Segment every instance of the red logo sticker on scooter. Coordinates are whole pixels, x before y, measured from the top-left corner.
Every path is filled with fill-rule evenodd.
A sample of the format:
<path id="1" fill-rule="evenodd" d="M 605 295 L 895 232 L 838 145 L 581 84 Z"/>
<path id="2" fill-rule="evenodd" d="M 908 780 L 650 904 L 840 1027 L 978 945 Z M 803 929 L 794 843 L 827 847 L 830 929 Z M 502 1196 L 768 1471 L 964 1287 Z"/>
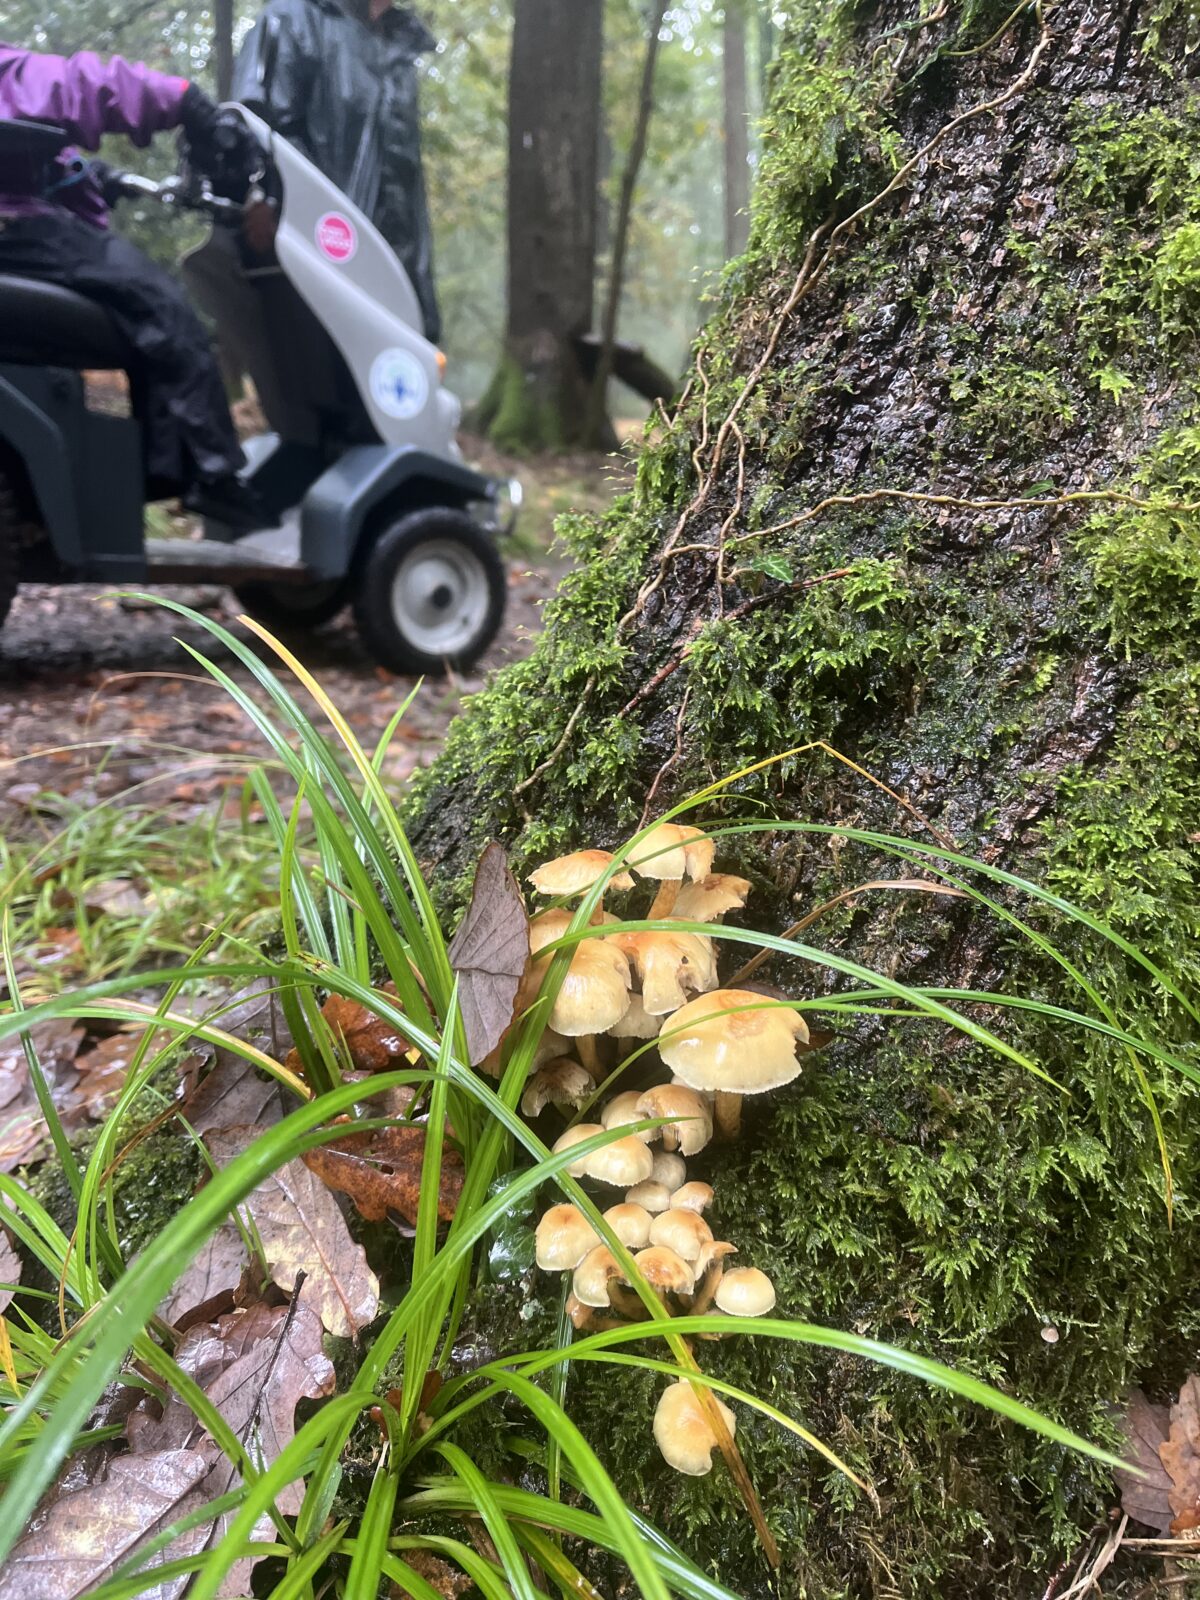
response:
<path id="1" fill-rule="evenodd" d="M 339 265 L 351 260 L 357 249 L 357 234 L 354 225 L 345 217 L 337 213 L 327 213 L 321 217 L 317 225 L 315 237 L 317 245 L 325 256 Z"/>

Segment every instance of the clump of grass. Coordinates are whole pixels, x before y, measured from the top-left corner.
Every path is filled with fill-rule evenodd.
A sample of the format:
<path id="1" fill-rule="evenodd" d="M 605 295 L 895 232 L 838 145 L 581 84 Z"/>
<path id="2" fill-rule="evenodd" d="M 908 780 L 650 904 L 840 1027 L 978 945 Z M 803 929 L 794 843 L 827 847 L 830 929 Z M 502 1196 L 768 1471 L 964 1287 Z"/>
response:
<path id="1" fill-rule="evenodd" d="M 46 1104 L 74 1211 L 62 1227 L 17 1179 L 0 1177 L 8 1227 L 54 1285 L 61 1330 L 46 1315 L 46 1291 L 22 1289 L 1 1324 L 0 1477 L 7 1483 L 0 1555 L 9 1551 L 65 1460 L 115 1431 L 91 1421 L 104 1388 L 136 1359 L 138 1381 L 178 1392 L 240 1475 L 220 1504 L 233 1518 L 218 1548 L 153 1566 L 182 1530 L 214 1515 L 208 1506 L 158 1532 L 93 1593 L 106 1600 L 139 1594 L 173 1575 L 190 1575 L 192 1600 L 214 1598 L 234 1563 L 249 1554 L 275 1558 L 274 1593 L 283 1600 L 316 1600 L 333 1582 L 346 1597 L 374 1597 L 385 1579 L 426 1600 L 437 1594 L 417 1569 L 416 1552 L 456 1564 L 486 1596 L 541 1600 L 540 1577 L 568 1596 L 594 1593 L 573 1555 L 580 1545 L 617 1556 L 644 1597 L 729 1595 L 629 1507 L 570 1414 L 564 1377 L 572 1362 L 611 1362 L 614 1384 L 631 1364 L 771 1415 L 759 1397 L 710 1380 L 699 1370 L 689 1341 L 702 1334 L 771 1339 L 838 1350 L 918 1376 L 1103 1462 L 1113 1457 L 1012 1398 L 948 1367 L 832 1327 L 710 1314 L 670 1318 L 567 1165 L 628 1131 L 618 1126 L 553 1155 L 517 1112 L 546 1020 L 576 944 L 610 931 L 589 921 L 610 877 L 650 829 L 638 833 L 581 903 L 555 952 L 538 997 L 510 1030 L 495 1087 L 469 1067 L 456 978 L 431 894 L 380 773 L 404 705 L 373 752 L 364 750 L 319 684 L 271 637 L 262 636 L 293 674 L 289 684 L 217 624 L 174 605 L 249 670 L 266 696 L 261 708 L 213 658 L 190 651 L 252 719 L 296 794 L 287 812 L 264 780 L 255 785 L 278 870 L 278 941 L 268 954 L 246 930 L 225 924 L 179 964 L 108 977 L 26 1008 L 10 959 L 10 1004 L 0 1012 L 0 1039 L 55 1017 L 118 1018 L 129 1013 L 131 992 L 156 988 L 161 998 L 123 1091 L 84 1161 L 78 1160 L 53 1109 Z M 175 1362 L 156 1308 L 186 1265 L 256 1186 L 287 1161 L 344 1133 L 336 1119 L 359 1112 L 372 1127 L 371 1101 L 400 1086 L 415 1090 L 427 1137 L 407 1278 L 390 1286 L 390 1307 L 370 1331 L 343 1391 L 317 1408 L 273 1462 L 261 1469 Z M 185 1013 L 180 995 L 215 978 L 233 984 L 265 979 L 279 993 L 301 1056 L 305 1080 L 249 1043 L 223 1041 L 279 1080 L 294 1108 L 209 1181 L 132 1260 L 124 1257 L 112 1210 L 112 1185 L 138 1096 L 178 1049 L 220 1025 Z M 573 1341 L 565 1319 L 548 1345 L 499 1351 L 493 1360 L 430 1391 L 430 1375 L 444 1375 L 466 1318 L 481 1245 L 537 1189 L 557 1190 L 581 1210 L 619 1260 L 650 1318 Z M 1157 1043 L 1129 1035 L 1070 964 L 1084 1010 L 1049 1007 L 1031 998 L 914 987 L 804 942 L 710 923 L 694 930 L 836 972 L 842 984 L 831 996 L 783 1003 L 836 1016 L 934 1017 L 996 1051 L 997 1069 L 1042 1070 L 971 1015 L 977 1005 L 1029 1007 L 1108 1037 L 1129 1061 L 1130 1080 L 1155 1116 L 1146 1060 L 1198 1078 L 1197 1070 Z M 1062 963 L 1053 946 L 992 891 L 1028 896 L 1083 925 L 1147 970 L 1170 1004 L 1197 1014 L 1191 1001 L 1133 947 L 1056 896 L 942 849 L 865 832 L 853 836 L 979 900 Z M 342 1081 L 339 1054 L 318 1010 L 323 991 L 360 1002 L 389 1024 L 415 1052 L 412 1066 L 362 1082 Z M 526 1467 L 519 1486 L 488 1474 L 464 1451 L 455 1434 L 480 1408 L 503 1408 L 506 1430 Z M 348 1445 L 363 1417 L 374 1414 L 381 1430 L 362 1508 L 332 1520 Z M 452 1222 L 440 1228 L 437 1199 L 451 1144 L 464 1158 L 463 1190 Z M 1 907 L 8 929 L 36 927 L 27 870 Z M 279 1511 L 281 1491 L 301 1480 L 303 1504 L 294 1518 Z M 313 843 L 306 857 L 298 845 L 302 801 L 312 811 Z M 824 832 L 819 823 L 725 823 L 720 832 L 785 826 Z M 469 1519 L 489 1534 L 486 1555 L 458 1534 Z M 264 1512 L 274 1523 L 272 1543 L 250 1542 Z M 320 732 L 299 692 L 313 700 L 333 734 Z M 125 954 L 126 965 L 152 953 L 149 939 Z M 703 806 L 702 794 L 667 815 Z"/>

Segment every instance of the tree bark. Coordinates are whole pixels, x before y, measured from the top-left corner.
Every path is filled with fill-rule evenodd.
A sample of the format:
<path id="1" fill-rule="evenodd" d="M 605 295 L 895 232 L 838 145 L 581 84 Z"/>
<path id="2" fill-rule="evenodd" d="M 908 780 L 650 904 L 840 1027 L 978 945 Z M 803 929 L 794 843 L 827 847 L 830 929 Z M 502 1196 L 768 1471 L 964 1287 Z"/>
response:
<path id="1" fill-rule="evenodd" d="M 414 836 L 425 859 L 452 878 L 488 836 L 505 840 L 519 868 L 569 847 L 619 845 L 639 823 L 719 777 L 794 751 L 691 813 L 692 821 L 798 821 L 841 834 L 745 833 L 719 839 L 717 865 L 753 881 L 744 925 L 776 933 L 812 908 L 881 875 L 935 875 L 943 847 L 1045 884 L 1116 928 L 1188 990 L 1200 981 L 1196 797 L 1200 783 L 1200 365 L 1200 190 L 1186 13 L 1072 0 L 1010 19 L 1004 3 L 962 11 L 898 0 L 867 8 L 799 0 L 776 58 L 750 252 L 699 349 L 686 400 L 642 454 L 635 493 L 572 543 L 578 560 L 535 651 L 474 699 L 420 793 Z M 1151 1070 L 1175 1174 L 1173 1231 L 1154 1132 L 1130 1061 L 1109 1041 L 1037 1012 L 967 1007 L 1060 1083 L 1070 1098 L 939 1024 L 830 1012 L 837 1037 L 788 1091 L 747 1101 L 742 1142 L 703 1167 L 717 1191 L 721 1234 L 776 1277 L 781 1313 L 870 1335 L 980 1375 L 1092 1437 L 1135 1381 L 1173 1395 L 1189 1360 L 1181 1338 L 1200 1265 L 1192 1195 L 1200 1178 L 1200 1125 L 1177 1072 Z M 712 1369 L 762 1392 L 836 1447 L 881 1490 L 879 1514 L 831 1493 L 825 1467 L 758 1433 L 747 1450 L 770 1519 L 788 1533 L 782 1593 L 1028 1600 L 1108 1512 L 1110 1481 L 1029 1435 L 862 1363 L 750 1340 L 715 1346 Z M 1087 994 L 1054 960 L 977 901 L 869 891 L 838 904 L 803 937 L 900 981 L 1089 1010 Z M 1127 1029 L 1195 1055 L 1197 1029 L 1134 960 L 1014 887 L 953 868 L 1063 951 Z M 704 1501 L 679 1498 L 590 1377 L 573 1392 L 581 1425 L 656 1514 L 695 1550 Z M 715 1521 L 704 1557 L 741 1594 L 767 1593 L 750 1539 Z M 808 958 L 773 962 L 761 975 L 798 997 L 827 999 L 855 985 Z M 903 864 L 849 830 L 902 836 L 916 854 Z M 725 981 L 748 952 L 722 955 Z"/>
<path id="2" fill-rule="evenodd" d="M 742 254 L 748 242 L 750 185 L 749 158 L 747 73 L 747 27 L 745 14 L 736 0 L 727 0 L 723 31 L 724 197 L 725 254 L 728 260 Z"/>
<path id="3" fill-rule="evenodd" d="M 607 396 L 609 381 L 613 374 L 617 332 L 625 275 L 634 198 L 645 153 L 654 103 L 654 79 L 667 0 L 652 0 L 648 35 L 633 138 L 623 171 L 617 212 L 598 363 L 593 377 L 587 424 L 587 439 L 600 449 L 611 427 L 607 417 Z"/>
<path id="4" fill-rule="evenodd" d="M 500 446 L 517 449 L 551 448 L 580 443 L 587 423 L 588 386 L 576 354 L 575 341 L 592 330 L 594 311 L 603 0 L 516 0 L 510 76 L 508 196 L 508 304 L 505 346 L 501 364 L 479 409 L 478 423 Z"/>

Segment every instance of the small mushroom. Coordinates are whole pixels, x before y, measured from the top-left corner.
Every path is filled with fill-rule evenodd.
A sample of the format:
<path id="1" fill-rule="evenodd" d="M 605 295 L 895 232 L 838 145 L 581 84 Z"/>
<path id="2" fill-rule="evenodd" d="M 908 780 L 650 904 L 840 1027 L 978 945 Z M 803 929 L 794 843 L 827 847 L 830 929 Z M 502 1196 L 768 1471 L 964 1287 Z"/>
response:
<path id="1" fill-rule="evenodd" d="M 614 933 L 610 941 L 623 951 L 640 978 L 643 1008 L 648 1015 L 661 1017 L 676 1011 L 685 1004 L 690 994 L 698 994 L 714 987 L 717 981 L 716 964 L 711 941 L 695 934 L 662 930 Z"/>
<path id="2" fill-rule="evenodd" d="M 706 877 L 711 871 L 715 847 L 702 830 L 692 826 L 661 822 L 638 843 L 629 863 L 636 875 L 658 881 L 660 886 L 648 915 L 651 920 L 669 917 L 674 907 L 681 883 L 685 876 L 694 880 Z"/>
<path id="3" fill-rule="evenodd" d="M 643 1115 L 637 1109 L 641 1096 L 639 1090 L 621 1092 L 612 1098 L 604 1107 L 601 1114 L 601 1121 L 605 1128 L 628 1125 L 644 1120 Z M 649 1144 L 658 1138 L 658 1131 L 654 1129 L 645 1129 L 634 1135 L 643 1142 Z"/>
<path id="4" fill-rule="evenodd" d="M 627 1248 L 637 1251 L 644 1248 L 650 1243 L 651 1214 L 642 1206 L 626 1201 L 612 1206 L 603 1213 L 604 1219 Z"/>
<path id="5" fill-rule="evenodd" d="M 528 1081 L 521 1100 L 521 1112 L 530 1119 L 536 1118 L 549 1103 L 579 1109 L 590 1095 L 595 1086 L 594 1080 L 584 1067 L 568 1057 L 558 1057 L 537 1068 Z"/>
<path id="6" fill-rule="evenodd" d="M 585 1255 L 574 1271 L 572 1286 L 575 1295 L 583 1305 L 593 1307 L 609 1307 L 609 1283 L 621 1275 L 621 1269 L 616 1259 L 608 1248 L 602 1244 L 598 1244 Z"/>
<path id="7" fill-rule="evenodd" d="M 695 1276 L 691 1265 L 675 1251 L 663 1245 L 653 1245 L 635 1253 L 633 1259 L 646 1282 L 653 1288 L 660 1291 L 687 1294 L 694 1288 Z"/>
<path id="8" fill-rule="evenodd" d="M 536 1263 L 542 1270 L 553 1272 L 573 1270 L 600 1241 L 593 1227 L 575 1205 L 561 1204 L 550 1208 L 540 1219 L 535 1232 Z"/>
<path id="9" fill-rule="evenodd" d="M 686 1157 L 697 1153 L 710 1142 L 713 1130 L 712 1113 L 702 1094 L 684 1085 L 660 1085 L 644 1093 L 638 1101 L 639 1112 L 646 1118 L 673 1118 L 661 1131 L 663 1146 L 669 1150 L 678 1150 Z"/>
<path id="10" fill-rule="evenodd" d="M 598 1149 L 588 1158 L 584 1169 L 585 1175 L 613 1187 L 628 1188 L 649 1179 L 653 1164 L 651 1153 L 641 1138 L 635 1135 L 628 1135 L 617 1139 Z"/>
<path id="11" fill-rule="evenodd" d="M 684 885 L 679 892 L 674 909 L 674 915 L 685 920 L 705 922 L 718 921 L 728 911 L 742 908 L 751 888 L 750 882 L 743 878 L 726 874 L 711 874 L 701 879 Z"/>
<path id="12" fill-rule="evenodd" d="M 686 1379 L 670 1384 L 659 1399 L 653 1421 L 654 1438 L 665 1461 L 678 1472 L 691 1476 L 704 1476 L 711 1470 L 711 1458 L 718 1441 L 701 1402 Z M 713 1400 L 730 1434 L 736 1431 L 736 1419 L 732 1410 L 713 1395 Z"/>
<path id="13" fill-rule="evenodd" d="M 765 1004 L 763 996 L 750 990 L 716 990 L 688 1003 L 671 1018 L 669 1034 L 659 1046 L 661 1058 L 681 1081 L 697 1090 L 715 1092 L 715 1124 L 724 1137 L 735 1137 L 739 1129 L 742 1095 L 768 1091 L 792 1081 L 802 1070 L 796 1047 L 808 1040 L 808 1028 L 802 1016 L 785 1006 Z"/>
<path id="14" fill-rule="evenodd" d="M 730 1270 L 723 1275 L 715 1293 L 715 1303 L 719 1309 L 730 1315 L 752 1317 L 765 1315 L 776 1305 L 776 1291 L 770 1278 L 758 1268 L 747 1267 Z"/>
<path id="15" fill-rule="evenodd" d="M 528 880 L 539 893 L 550 896 L 573 897 L 583 895 L 598 881 L 614 860 L 612 853 L 601 849 L 583 849 L 555 859 L 546 863 L 528 875 Z M 634 880 L 627 871 L 620 871 L 610 878 L 606 889 L 626 890 L 634 887 Z"/>
<path id="16" fill-rule="evenodd" d="M 673 1192 L 680 1188 L 686 1181 L 686 1165 L 682 1157 L 676 1153 L 663 1150 L 655 1150 L 653 1158 L 653 1166 L 651 1177 L 654 1182 L 666 1185 L 669 1190 Z"/>
<path id="17" fill-rule="evenodd" d="M 737 1253 L 737 1247 L 727 1241 L 710 1240 L 703 1245 L 694 1264 L 695 1273 L 698 1281 L 711 1269 L 714 1264 L 729 1255 Z"/>
<path id="18" fill-rule="evenodd" d="M 647 1011 L 641 994 L 634 992 L 630 996 L 629 1008 L 621 1019 L 607 1030 L 610 1036 L 623 1040 L 634 1039 L 646 1041 L 657 1036 L 661 1029 L 663 1020 L 661 1016 L 653 1016 Z"/>
<path id="19" fill-rule="evenodd" d="M 627 1190 L 625 1197 L 626 1201 L 638 1205 L 654 1215 L 670 1208 L 670 1190 L 666 1184 L 651 1179 L 637 1184 Z"/>
<path id="20" fill-rule="evenodd" d="M 601 1124 L 581 1123 L 568 1128 L 556 1141 L 552 1147 L 553 1153 L 559 1153 L 570 1148 L 581 1141 L 604 1131 Z M 584 1176 L 588 1160 L 587 1156 L 569 1164 L 566 1169 L 569 1176 L 578 1179 Z"/>
<path id="21" fill-rule="evenodd" d="M 629 1008 L 631 975 L 627 958 L 609 939 L 588 937 L 573 949 L 569 966 L 547 1021 L 559 1033 L 577 1041 L 582 1062 L 597 1079 L 601 1074 L 594 1038 L 620 1020 Z M 530 924 L 531 949 L 535 956 L 530 969 L 530 981 L 536 996 L 551 964 L 552 956 L 539 953 L 549 944 L 564 936 L 572 918 L 563 910 L 554 910 L 533 919 Z"/>
<path id="22" fill-rule="evenodd" d="M 657 1246 L 665 1246 L 690 1264 L 696 1261 L 703 1246 L 713 1240 L 712 1230 L 702 1217 L 692 1210 L 672 1208 L 653 1217 L 650 1230 L 650 1244 Z"/>
<path id="23" fill-rule="evenodd" d="M 711 1186 L 701 1181 L 691 1181 L 683 1184 L 672 1193 L 671 1202 L 673 1208 L 690 1210 L 701 1214 L 713 1202 L 714 1192 Z"/>

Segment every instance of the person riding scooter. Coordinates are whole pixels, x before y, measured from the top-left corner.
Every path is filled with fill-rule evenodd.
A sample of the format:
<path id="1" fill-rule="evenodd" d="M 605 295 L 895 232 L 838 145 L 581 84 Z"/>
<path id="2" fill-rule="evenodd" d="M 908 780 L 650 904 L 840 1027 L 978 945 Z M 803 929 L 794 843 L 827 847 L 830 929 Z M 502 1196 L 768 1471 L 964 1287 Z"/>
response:
<path id="1" fill-rule="evenodd" d="M 421 156 L 417 60 L 435 47 L 435 40 L 410 8 L 383 0 L 268 0 L 238 55 L 232 96 L 297 147 L 370 218 L 403 264 L 420 302 L 426 339 L 438 344 L 441 329 L 432 265 L 432 237 Z"/>
<path id="2" fill-rule="evenodd" d="M 87 164 L 70 145 L 95 150 L 104 134 L 121 133 L 144 148 L 158 132 L 182 128 L 194 163 L 227 197 L 243 199 L 263 157 L 241 121 L 220 111 L 195 84 L 116 57 L 104 60 L 90 51 L 59 57 L 0 43 L 0 121 L 48 122 L 64 130 L 64 149 L 52 163 L 0 158 L 0 272 L 38 279 L 71 289 L 103 306 L 133 351 L 130 379 L 144 425 L 147 499 L 182 493 L 187 507 L 235 526 L 261 526 L 263 519 L 257 497 L 237 479 L 244 462 L 216 361 L 205 330 L 172 277 L 108 227 L 108 204 L 117 194 L 115 176 L 101 163 Z"/>

